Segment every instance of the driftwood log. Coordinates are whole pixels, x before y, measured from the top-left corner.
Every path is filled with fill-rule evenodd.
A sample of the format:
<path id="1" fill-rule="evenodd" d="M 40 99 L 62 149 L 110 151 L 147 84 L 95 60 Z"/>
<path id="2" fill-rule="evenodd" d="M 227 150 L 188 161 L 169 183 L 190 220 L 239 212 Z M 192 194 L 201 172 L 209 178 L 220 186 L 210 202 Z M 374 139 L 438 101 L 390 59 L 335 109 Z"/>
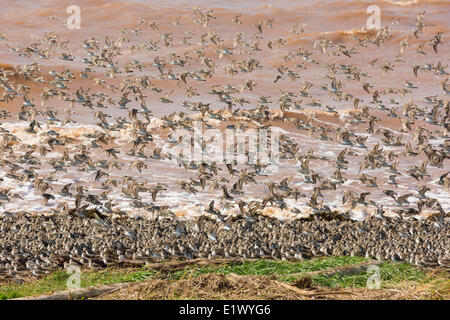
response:
<path id="1" fill-rule="evenodd" d="M 17 298 L 10 300 L 74 300 L 87 299 L 97 297 L 101 295 L 107 294 L 126 287 L 133 283 L 116 283 L 109 285 L 103 285 L 92 287 L 76 289 L 57 292 L 50 294 Z"/>

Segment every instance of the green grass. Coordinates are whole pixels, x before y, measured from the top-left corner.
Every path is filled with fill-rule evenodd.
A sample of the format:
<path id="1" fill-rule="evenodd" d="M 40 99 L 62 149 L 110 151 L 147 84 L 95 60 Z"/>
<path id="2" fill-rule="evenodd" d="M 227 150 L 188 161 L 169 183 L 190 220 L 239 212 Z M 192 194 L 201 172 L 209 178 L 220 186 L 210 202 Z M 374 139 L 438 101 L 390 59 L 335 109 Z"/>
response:
<path id="1" fill-rule="evenodd" d="M 228 274 L 233 273 L 239 275 L 259 275 L 263 276 L 278 275 L 287 275 L 297 273 L 315 271 L 342 266 L 350 265 L 367 260 L 365 258 L 357 257 L 327 257 L 325 258 L 320 258 L 298 262 L 280 261 L 265 260 L 245 261 L 243 263 L 231 262 L 224 266 L 208 266 L 197 268 L 188 267 L 184 270 L 174 272 L 169 275 L 169 278 L 175 280 L 182 278 L 196 277 L 203 274 L 214 273 Z"/>
<path id="2" fill-rule="evenodd" d="M 23 283 L 24 284 L 5 284 L 0 287 L 0 300 L 15 298 L 48 293 L 54 291 L 58 291 L 67 290 L 67 280 L 69 276 L 64 270 L 58 270 L 36 281 Z M 82 272 L 81 279 L 81 287 L 88 287 L 103 284 L 107 284 L 125 282 L 134 282 L 144 280 L 156 274 L 156 271 L 143 269 L 137 270 L 104 269 L 102 270 L 86 270 Z"/>
<path id="3" fill-rule="evenodd" d="M 83 270 L 81 276 L 81 287 L 87 287 L 104 284 L 141 281 L 152 278 L 166 279 L 173 281 L 201 276 L 201 275 L 211 273 L 247 275 L 274 276 L 277 280 L 290 283 L 304 276 L 302 273 L 323 270 L 343 266 L 353 265 L 368 260 L 360 257 L 325 257 L 297 262 L 265 260 L 248 260 L 240 262 L 229 262 L 225 264 L 208 266 L 189 266 L 182 270 L 166 272 L 160 272 L 144 267 L 140 269 L 119 269 Z M 66 282 L 69 276 L 63 269 L 52 273 L 47 276 L 35 281 L 23 283 L 5 284 L 0 286 L 0 300 L 48 293 L 54 291 L 67 290 Z M 424 282 L 437 279 L 428 277 L 426 273 L 415 266 L 405 263 L 384 262 L 378 266 L 380 268 L 381 288 L 405 281 Z M 351 273 L 339 272 L 331 275 L 323 274 L 316 274 L 311 276 L 313 283 L 317 285 L 331 287 L 352 287 L 359 288 L 366 287 L 367 280 L 370 275 L 366 272 L 367 267 L 361 267 L 357 272 Z"/>
<path id="4" fill-rule="evenodd" d="M 45 292 L 56 291 L 65 289 L 65 280 L 68 276 L 65 275 L 64 271 L 59 270 L 54 272 L 48 276 L 38 281 L 28 283 L 20 284 L 10 284 L 4 285 L 0 287 L 0 299 L 7 299 L 16 298 L 24 296 L 33 295 Z"/>
<path id="5" fill-rule="evenodd" d="M 405 263 L 396 263 L 388 261 L 378 265 L 380 272 L 380 289 L 384 288 L 389 285 L 407 281 L 419 282 L 424 280 L 427 274 L 415 266 Z M 372 274 L 367 272 L 366 269 L 361 269 L 361 272 L 351 274 L 341 273 L 337 273 L 330 276 L 326 275 L 316 275 L 312 276 L 313 282 L 321 286 L 349 288 L 348 287 L 362 288 L 367 286 L 367 280 Z"/>

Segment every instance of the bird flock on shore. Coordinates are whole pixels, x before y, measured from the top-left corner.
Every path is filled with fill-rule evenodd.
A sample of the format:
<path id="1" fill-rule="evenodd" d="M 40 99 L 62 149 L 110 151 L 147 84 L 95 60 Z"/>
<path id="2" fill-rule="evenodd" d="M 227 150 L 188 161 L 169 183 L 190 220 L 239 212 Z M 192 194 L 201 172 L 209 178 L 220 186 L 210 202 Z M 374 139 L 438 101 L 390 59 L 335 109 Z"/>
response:
<path id="1" fill-rule="evenodd" d="M 399 217 L 380 219 L 372 216 L 362 221 L 326 220 L 317 216 L 311 220 L 283 220 L 262 216 L 230 217 L 222 221 L 203 216 L 185 220 L 163 217 L 147 219 L 140 218 L 121 221 L 109 217 L 105 218 L 106 227 L 73 216 L 38 216 L 20 215 L 20 217 L 0 217 L 0 231 L 6 235 L 0 239 L 0 278 L 20 279 L 27 275 L 42 276 L 54 270 L 74 266 L 81 268 L 139 267 L 149 263 L 171 260 L 228 258 L 273 259 L 297 261 L 315 257 L 338 256 L 358 256 L 379 260 L 404 261 L 423 267 L 450 267 L 448 221 L 445 229 L 439 228 L 431 221 L 403 220 Z"/>

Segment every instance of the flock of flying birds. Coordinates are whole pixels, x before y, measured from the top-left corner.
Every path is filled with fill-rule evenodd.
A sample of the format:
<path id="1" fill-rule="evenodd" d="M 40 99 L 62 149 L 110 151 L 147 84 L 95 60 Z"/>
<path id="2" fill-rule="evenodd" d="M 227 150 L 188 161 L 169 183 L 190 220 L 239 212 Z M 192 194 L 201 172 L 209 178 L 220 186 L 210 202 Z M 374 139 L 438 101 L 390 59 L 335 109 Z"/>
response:
<path id="1" fill-rule="evenodd" d="M 0 158 L 3 175 L 0 179 L 0 199 L 4 214 L 9 214 L 8 205 L 25 198 L 28 193 L 38 194 L 48 212 L 85 216 L 92 214 L 100 221 L 104 215 L 127 215 L 120 207 L 125 201 L 135 210 L 162 215 L 174 215 L 171 204 L 163 202 L 169 189 L 194 198 L 206 192 L 201 213 L 220 216 L 228 209 L 244 215 L 260 214 L 270 207 L 301 213 L 296 204 L 305 206 L 313 213 L 329 213 L 335 211 L 325 200 L 325 193 L 341 198 L 340 214 L 358 207 L 373 208 L 378 215 L 384 215 L 387 198 L 398 215 L 419 215 L 427 209 L 439 225 L 446 216 L 449 207 L 428 194 L 431 189 L 446 194 L 450 185 L 448 161 L 450 150 L 449 130 L 450 102 L 445 99 L 450 92 L 447 66 L 443 62 L 412 65 L 410 74 L 413 79 L 432 74 L 437 80 L 439 94 L 427 97 L 421 102 L 414 101 L 416 85 L 408 79 L 401 88 L 381 89 L 367 80 L 370 75 L 355 64 L 361 49 L 383 46 L 391 40 L 390 28 L 363 30 L 348 37 L 344 43 L 320 38 L 307 48 L 300 45 L 294 50 L 287 50 L 288 42 L 284 37 L 265 39 L 265 32 L 276 27 L 276 21 L 269 19 L 256 23 L 251 35 L 238 31 L 233 39 L 224 38 L 214 31 L 215 11 L 195 8 L 193 22 L 208 32 L 179 31 L 183 24 L 178 18 L 173 24 L 174 32 L 161 33 L 159 23 L 144 18 L 117 39 L 106 37 L 103 41 L 92 37 L 82 42 L 82 58 L 52 31 L 36 38 L 29 46 L 12 46 L 5 33 L 0 34 L 0 45 L 33 62 L 0 69 L 0 113 L 1 119 Z M 197 120 L 206 128 L 259 129 L 277 125 L 286 129 L 280 137 L 280 162 L 294 171 L 284 176 L 280 173 L 269 175 L 264 171 L 268 164 L 260 161 L 248 164 L 197 162 L 184 156 L 170 153 L 167 148 L 180 142 L 171 135 L 178 129 L 192 131 Z M 439 32 L 424 40 L 425 16 L 424 12 L 415 17 L 416 27 L 409 36 L 420 43 L 415 54 L 437 57 L 444 43 L 443 33 Z M 278 100 L 270 96 L 254 96 L 260 84 L 258 73 L 271 67 L 257 57 L 261 54 L 277 57 L 282 61 L 274 67 L 266 86 L 280 88 Z M 400 41 L 400 51 L 393 61 L 378 63 L 377 58 L 368 65 L 388 77 L 402 61 L 402 55 L 412 49 L 408 39 Z M 175 105 L 173 92 L 184 92 L 186 98 L 177 111 L 156 119 L 148 105 L 149 97 L 158 97 L 155 108 Z M 152 180 L 154 166 L 160 175 L 174 159 L 190 178 L 164 182 Z M 64 133 L 84 124 L 75 119 L 79 112 L 96 121 L 96 128 L 77 137 Z M 306 80 L 303 75 L 308 69 L 322 67 L 325 84 Z M 12 114 L 8 109 L 10 105 L 20 105 L 16 115 L 18 123 L 27 123 L 23 130 L 10 126 Z M 87 174 L 90 178 L 85 184 L 76 179 L 69 183 L 60 183 L 70 169 L 73 177 Z M 322 144 L 333 147 L 337 156 L 324 155 L 312 149 Z M 333 103 L 352 105 L 352 111 L 343 116 Z M 154 62 L 149 64 L 130 58 L 133 54 L 151 56 Z M 46 72 L 49 61 L 64 61 L 64 67 Z M 345 84 L 364 90 L 362 95 L 345 93 Z M 335 57 L 344 62 L 338 64 L 321 64 L 322 57 Z M 191 141 L 191 145 L 198 144 L 205 153 L 211 140 Z M 262 194 L 244 197 L 261 184 L 265 185 Z M 407 194 L 400 186 L 400 179 L 410 179 Z M 296 25 L 289 33 L 301 36 L 306 31 Z M 246 21 L 237 15 L 231 22 L 238 26 Z M 387 118 L 398 124 L 396 129 L 383 124 Z M 326 96 L 320 100 L 312 91 L 313 86 Z M 81 70 L 69 69 L 70 64 L 84 65 Z M 353 190 L 345 183 L 355 176 Z M 293 82 L 299 85 L 297 90 L 286 90 Z M 61 107 L 66 108 L 66 117 L 59 116 Z M 121 140 L 122 132 L 127 132 L 128 141 Z M 15 187 L 30 186 L 25 193 Z M 375 190 L 383 196 L 372 197 Z M 350 168 L 356 164 L 360 171 Z M 180 42 L 173 39 L 180 34 Z"/>

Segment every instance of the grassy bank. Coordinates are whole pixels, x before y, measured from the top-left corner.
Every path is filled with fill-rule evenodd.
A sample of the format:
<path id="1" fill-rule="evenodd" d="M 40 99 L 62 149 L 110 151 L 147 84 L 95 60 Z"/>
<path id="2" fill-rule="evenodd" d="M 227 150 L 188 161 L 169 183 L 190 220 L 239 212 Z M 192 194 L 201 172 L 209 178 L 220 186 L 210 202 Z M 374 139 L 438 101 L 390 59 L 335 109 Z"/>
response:
<path id="1" fill-rule="evenodd" d="M 228 261 L 203 265 L 195 264 L 179 265 L 175 262 L 164 264 L 151 265 L 137 269 L 116 269 L 110 268 L 98 270 L 83 270 L 81 276 L 81 287 L 90 287 L 102 284 L 106 284 L 130 282 L 141 282 L 147 280 L 161 280 L 172 282 L 190 280 L 210 274 L 215 274 L 245 276 L 256 276 L 267 277 L 274 280 L 291 285 L 297 285 L 300 279 L 308 278 L 309 287 L 348 288 L 366 288 L 368 278 L 372 275 L 367 272 L 367 267 L 374 262 L 360 257 L 327 257 L 297 262 L 265 260 L 252 260 Z M 381 289 L 392 288 L 403 285 L 426 286 L 435 291 L 435 298 L 445 298 L 450 290 L 447 272 L 442 271 L 436 272 L 427 271 L 406 263 L 383 262 L 377 264 L 381 281 Z M 64 270 L 58 270 L 40 279 L 33 279 L 24 283 L 2 282 L 0 289 L 0 299 L 8 299 L 49 293 L 58 291 L 67 290 L 66 282 L 69 276 Z"/>

